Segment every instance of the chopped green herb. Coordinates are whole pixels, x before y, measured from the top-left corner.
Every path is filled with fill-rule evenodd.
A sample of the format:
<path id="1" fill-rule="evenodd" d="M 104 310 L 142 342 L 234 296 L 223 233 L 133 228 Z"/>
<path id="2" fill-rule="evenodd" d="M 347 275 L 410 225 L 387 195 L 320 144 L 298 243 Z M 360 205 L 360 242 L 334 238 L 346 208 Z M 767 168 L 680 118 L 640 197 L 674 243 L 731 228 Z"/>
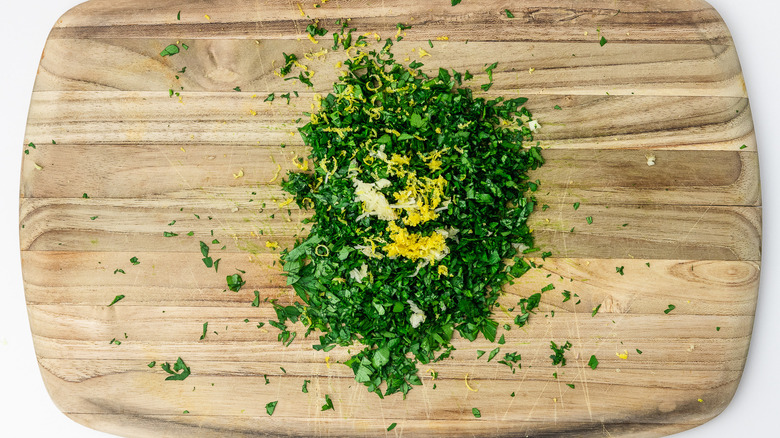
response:
<path id="1" fill-rule="evenodd" d="M 601 306 L 601 304 L 600 304 L 595 307 L 594 308 L 592 312 L 592 317 L 594 317 L 598 312 Z"/>
<path id="2" fill-rule="evenodd" d="M 199 339 L 202 340 L 204 340 L 206 336 L 208 328 L 208 322 L 204 322 L 202 326 L 202 334 Z"/>
<path id="3" fill-rule="evenodd" d="M 112 306 L 116 303 L 125 298 L 125 295 L 116 295 L 112 302 L 108 305 L 108 307 Z"/>
<path id="4" fill-rule="evenodd" d="M 177 20 L 181 20 L 181 11 L 179 11 L 177 15 Z"/>
<path id="5" fill-rule="evenodd" d="M 563 297 L 564 297 L 563 302 L 569 301 L 571 298 L 571 293 L 572 292 L 565 290 L 561 293 Z"/>
<path id="6" fill-rule="evenodd" d="M 597 367 L 599 363 L 599 362 L 595 355 L 592 355 L 588 363 L 591 369 L 595 370 Z"/>
<path id="7" fill-rule="evenodd" d="M 275 93 L 270 93 L 266 98 L 264 101 L 267 102 L 273 102 L 275 98 Z M 288 103 L 289 101 L 289 93 L 288 95 Z"/>
<path id="8" fill-rule="evenodd" d="M 184 362 L 180 356 L 175 363 L 172 370 L 168 362 L 161 364 L 161 368 L 169 374 L 172 374 L 164 380 L 183 380 L 187 378 L 191 373 L 190 369 Z"/>
<path id="9" fill-rule="evenodd" d="M 187 44 L 182 43 L 182 48 L 185 48 L 183 49 L 188 50 L 188 48 L 189 48 Z"/>
<path id="10" fill-rule="evenodd" d="M 238 86 L 237 86 L 234 88 L 232 89 L 237 92 L 241 92 L 241 88 Z"/>
<path id="11" fill-rule="evenodd" d="M 490 352 L 488 356 L 487 362 L 490 362 L 500 351 L 500 347 L 497 347 Z"/>
<path id="12" fill-rule="evenodd" d="M 397 425 L 397 423 L 393 422 L 395 423 L 390 424 L 390 426 L 388 426 L 387 431 L 392 431 Z"/>
<path id="13" fill-rule="evenodd" d="M 556 289 L 555 288 L 555 286 L 551 283 L 541 289 L 541 291 L 542 293 Z"/>
<path id="14" fill-rule="evenodd" d="M 274 401 L 266 404 L 266 411 L 269 416 L 272 416 L 274 412 L 277 405 L 278 401 Z"/>
<path id="15" fill-rule="evenodd" d="M 555 342 L 551 341 L 550 347 L 553 351 L 554 354 L 550 356 L 553 365 L 557 365 L 566 366 L 566 360 L 564 356 L 565 351 L 570 349 L 572 345 L 569 341 L 567 341 L 559 347 Z"/>
<path id="16" fill-rule="evenodd" d="M 486 352 L 482 350 L 478 350 L 476 351 L 477 355 L 477 359 L 481 358 Z"/>
<path id="17" fill-rule="evenodd" d="M 575 387 L 575 385 L 573 384 L 567 383 L 566 385 L 571 388 L 574 389 Z"/>
<path id="18" fill-rule="evenodd" d="M 477 408 L 472 408 L 472 413 L 475 418 L 481 418 L 481 413 L 479 409 Z M 453 0 L 454 3 L 455 0 Z"/>
<path id="19" fill-rule="evenodd" d="M 97 216 L 93 216 L 89 218 L 92 220 L 95 220 L 99 217 Z"/>
<path id="20" fill-rule="evenodd" d="M 333 403 L 329 395 L 325 394 L 325 399 L 326 403 L 322 406 L 321 411 L 331 410 L 335 410 L 334 407 Z"/>
<path id="21" fill-rule="evenodd" d="M 602 36 L 599 43 L 601 44 L 599 45 L 603 47 L 606 43 L 607 45 L 607 41 L 605 37 L 603 36 Z"/>
<path id="22" fill-rule="evenodd" d="M 171 56 L 179 53 L 180 51 L 179 47 L 174 44 L 170 44 L 159 54 L 163 57 L 167 56 Z"/>
<path id="23" fill-rule="evenodd" d="M 83 193 L 82 198 L 87 199 L 89 199 L 89 195 L 88 197 L 87 193 Z"/>
<path id="24" fill-rule="evenodd" d="M 228 289 L 234 292 L 238 292 L 245 283 L 246 283 L 239 274 L 234 274 L 226 277 Z"/>
<path id="25" fill-rule="evenodd" d="M 668 314 L 676 308 L 676 306 L 672 304 L 669 304 L 667 309 L 664 310 L 664 313 L 667 314 Z"/>
<path id="26" fill-rule="evenodd" d="M 534 139 L 528 123 L 533 115 L 523 106 L 528 99 L 498 97 L 491 100 L 474 96 L 474 89 L 460 88 L 461 74 L 441 67 L 435 76 L 427 76 L 416 61 L 406 66 L 396 61 L 389 52 L 394 40 L 390 39 L 381 50 L 363 53 L 357 40 L 358 55 L 344 62 L 345 69 L 352 73 L 341 77 L 315 113 L 306 115 L 312 121 L 298 129 L 310 152 L 311 172 L 289 172 L 281 187 L 293 196 L 299 207 L 313 212 L 309 235 L 281 253 L 286 280 L 302 302 L 275 308 L 277 315 L 291 307 L 307 315 L 303 322 L 308 331 L 321 333 L 316 350 L 327 351 L 338 346 L 363 345 L 343 363 L 351 368 L 357 381 L 379 396 L 408 391 L 422 383 L 416 366 L 449 358 L 453 348 L 450 342 L 455 332 L 472 341 L 481 335 L 495 343 L 498 324 L 491 315 L 504 284 L 532 269 L 516 248 L 533 248 L 533 239 L 525 221 L 538 205 L 529 192 L 540 185 L 527 179 L 527 172 L 544 164 L 539 146 L 523 146 Z M 425 199 L 426 211 L 411 207 L 381 213 L 359 199 L 361 194 L 396 201 L 404 190 Z M 268 323 L 280 330 L 279 341 L 288 343 L 294 335 L 281 317 Z M 351 34 L 344 26 L 334 41 L 337 47 L 352 47 Z M 524 300 L 522 325 L 541 297 L 539 293 Z M 409 252 L 412 243 L 429 247 L 424 252 Z M 491 82 L 496 63 L 485 69 Z M 386 78 L 392 78 L 393 88 L 379 85 Z M 458 235 L 447 236 L 440 231 L 456 229 Z M 399 36 L 407 27 L 399 23 Z"/>
<path id="27" fill-rule="evenodd" d="M 497 342 L 500 345 L 504 345 L 505 343 L 505 336 L 502 334 L 500 338 Z"/>
<path id="28" fill-rule="evenodd" d="M 310 380 L 304 380 L 304 382 L 302 386 L 302 392 L 304 393 L 309 393 L 307 385 L 312 381 Z"/>
<path id="29" fill-rule="evenodd" d="M 593 218 L 591 216 L 587 216 L 589 217 L 586 217 L 586 221 L 589 225 L 593 223 Z"/>
<path id="30" fill-rule="evenodd" d="M 172 232 L 164 231 L 163 234 L 164 237 L 175 237 L 179 235 L 177 234 Z"/>
<path id="31" fill-rule="evenodd" d="M 117 268 L 116 270 L 115 268 L 114 274 L 120 273 L 122 274 L 126 274 L 124 270 L 122 269 Z"/>
<path id="32" fill-rule="evenodd" d="M 154 368 L 156 365 L 156 361 L 151 361 L 147 366 L 150 368 Z"/>
<path id="33" fill-rule="evenodd" d="M 573 207 L 575 211 L 580 207 L 580 203 L 578 202 L 577 202 L 573 204 Z"/>
<path id="34" fill-rule="evenodd" d="M 131 258 L 130 261 L 133 265 L 137 265 L 141 263 L 140 262 L 137 257 L 135 257 L 135 256 Z"/>
<path id="35" fill-rule="evenodd" d="M 555 105 L 554 108 L 556 110 L 562 110 L 562 107 L 558 106 L 560 105 Z"/>
<path id="36" fill-rule="evenodd" d="M 721 329 L 722 328 L 718 326 L 717 328 L 716 326 L 716 331 L 720 331 Z"/>
<path id="37" fill-rule="evenodd" d="M 263 384 L 267 385 L 270 384 L 270 380 L 268 378 L 266 374 L 263 375 L 264 381 L 265 383 Z"/>
<path id="38" fill-rule="evenodd" d="M 507 9 L 504 10 L 506 11 L 504 11 L 508 19 L 509 18 L 515 18 L 515 17 L 512 12 Z"/>
<path id="39" fill-rule="evenodd" d="M 648 268 L 650 267 L 650 262 L 646 262 L 648 263 L 645 263 Z"/>
<path id="40" fill-rule="evenodd" d="M 637 349 L 636 348 L 636 352 L 641 355 L 643 352 L 641 350 Z"/>
<path id="41" fill-rule="evenodd" d="M 746 149 L 748 146 L 744 144 L 741 146 L 740 147 L 741 151 L 742 149 Z"/>

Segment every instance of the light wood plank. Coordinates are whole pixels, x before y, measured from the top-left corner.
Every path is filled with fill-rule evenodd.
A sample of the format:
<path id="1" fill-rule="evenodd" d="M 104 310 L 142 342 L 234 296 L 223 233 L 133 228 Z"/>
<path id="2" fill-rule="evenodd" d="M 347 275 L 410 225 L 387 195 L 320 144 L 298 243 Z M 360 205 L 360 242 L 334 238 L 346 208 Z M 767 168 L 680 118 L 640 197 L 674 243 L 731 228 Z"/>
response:
<path id="1" fill-rule="evenodd" d="M 698 44 L 681 44 L 670 50 L 667 44 L 630 44 L 612 43 L 603 47 L 592 43 L 547 43 L 509 42 L 500 46 L 490 42 L 471 42 L 436 41 L 432 49 L 426 41 L 404 40 L 395 44 L 393 51 L 399 61 L 419 60 L 425 64 L 424 71 L 435 77 L 441 67 L 475 74 L 475 81 L 465 83 L 475 89 L 488 81 L 484 63 L 498 61 L 491 95 L 519 92 L 526 94 L 637 95 L 747 97 L 735 48 L 730 45 L 709 46 Z M 35 91 L 90 91 L 94 90 L 167 91 L 170 87 L 186 93 L 228 91 L 237 86 L 265 95 L 273 91 L 304 90 L 298 81 L 286 82 L 273 74 L 284 64 L 282 53 L 294 53 L 316 73 L 313 79 L 317 93 L 327 93 L 342 71 L 335 63 L 348 59 L 346 53 L 329 49 L 332 44 L 313 45 L 310 41 L 210 39 L 183 40 L 190 48 L 166 59 L 158 54 L 172 41 L 161 39 L 119 39 L 95 40 L 53 39 L 47 43 Z M 369 49 L 380 50 L 385 42 L 372 39 Z M 325 56 L 304 59 L 305 55 L 324 50 Z M 430 56 L 421 57 L 415 50 L 422 47 Z M 78 53 L 90 53 L 87 59 L 79 58 Z M 268 53 L 277 54 L 269 59 Z"/>
<path id="2" fill-rule="evenodd" d="M 130 145 L 145 146 L 153 151 L 163 145 L 177 145 L 186 148 L 192 145 L 273 145 L 303 146 L 296 128 L 307 122 L 294 123 L 310 110 L 311 94 L 303 94 L 289 106 L 281 102 L 266 103 L 262 93 L 212 93 L 202 92 L 185 94 L 183 103 L 168 97 L 167 88 L 158 92 L 39 92 L 33 94 L 25 141 L 48 146 L 54 140 L 60 145 Z M 532 96 L 526 106 L 542 124 L 543 128 L 536 136 L 543 146 L 556 149 L 655 149 L 739 151 L 743 144 L 755 151 L 755 135 L 747 99 L 710 97 L 589 96 Z M 32 166 L 30 156 L 25 156 L 26 166 Z M 563 110 L 554 110 L 555 105 L 561 106 Z"/>
<path id="3" fill-rule="evenodd" d="M 251 291 L 259 290 L 261 299 L 276 298 L 288 305 L 294 295 L 285 283 L 274 254 L 258 254 L 248 258 L 246 254 L 213 252 L 222 259 L 220 274 L 204 267 L 196 251 L 176 253 L 23 251 L 22 258 L 25 268 L 25 285 L 29 305 L 71 305 L 94 306 L 96 310 L 108 305 L 115 296 L 123 294 L 122 306 L 221 307 L 238 312 L 258 312 L 247 307 L 254 297 Z M 756 304 L 755 295 L 759 279 L 759 266 L 756 262 L 622 259 L 583 259 L 550 258 L 536 261 L 543 267 L 528 272 L 516 284 L 505 286 L 507 294 L 502 300 L 506 307 L 512 307 L 519 298 L 537 292 L 550 283 L 557 289 L 543 294 L 544 312 L 590 312 L 593 307 L 601 304 L 600 315 L 621 315 L 625 313 L 656 314 L 670 303 L 676 304 L 675 314 L 710 315 L 752 315 Z M 225 293 L 225 276 L 234 273 L 236 268 L 248 271 L 242 276 L 247 282 L 241 293 Z M 563 304 L 561 293 L 564 289 L 579 294 L 583 304 L 575 306 L 576 299 Z M 142 263 L 133 267 L 128 260 L 136 255 Z M 621 276 L 614 270 L 618 266 L 623 266 L 625 275 Z M 125 269 L 126 274 L 112 273 L 117 268 Z M 102 315 L 111 315 L 110 309 L 104 309 Z M 501 312 L 495 315 L 503 319 L 506 315 Z M 171 271 L 178 275 L 160 275 Z"/>
<path id="4" fill-rule="evenodd" d="M 300 221 L 308 215 L 291 204 L 282 208 L 267 201 L 265 210 L 261 208 L 263 200 L 254 200 L 253 207 L 241 208 L 234 200 L 216 197 L 212 199 L 191 200 L 187 199 L 58 199 L 40 198 L 26 199 L 21 202 L 21 249 L 28 250 L 124 251 L 127 247 L 146 252 L 174 251 L 197 252 L 198 242 L 212 230 L 229 252 L 243 251 L 268 252 L 263 246 L 269 241 L 277 241 L 282 247 L 291 247 L 296 237 L 304 237 L 309 229 Z M 760 260 L 761 207 L 686 206 L 664 205 L 602 205 L 582 204 L 577 211 L 567 203 L 555 205 L 529 218 L 529 226 L 534 229 L 537 246 L 560 257 L 720 260 Z M 179 233 L 178 237 L 163 237 L 165 231 Z M 193 230 L 199 234 L 190 238 L 184 235 Z M 587 223 L 588 216 L 594 219 L 592 225 Z M 741 235 L 743 239 L 735 240 L 733 235 Z M 173 220 L 178 221 L 172 226 L 166 225 Z M 286 198 L 280 197 L 275 200 L 280 203 Z"/>
<path id="5" fill-rule="evenodd" d="M 308 150 L 301 146 L 282 148 L 278 146 L 210 145 L 158 145 L 154 147 L 127 145 L 58 145 L 41 145 L 31 153 L 30 160 L 45 167 L 45 172 L 26 165 L 21 192 L 24 198 L 51 197 L 82 197 L 85 187 L 90 187 L 90 198 L 185 198 L 194 200 L 219 196 L 235 200 L 241 208 L 250 207 L 249 198 L 255 203 L 287 197 L 277 188 L 288 171 L 298 171 L 291 159 L 296 155 L 307 156 Z M 758 157 L 755 152 L 735 151 L 685 151 L 569 150 L 547 149 L 543 153 L 547 164 L 531 174 L 532 178 L 543 181 L 542 189 L 535 195 L 541 204 L 573 202 L 605 204 L 743 205 L 758 206 L 761 202 Z M 75 154 L 82 159 L 67 166 L 57 166 Z M 656 157 L 656 166 L 646 166 L 649 153 Z M 129 154 L 135 158 L 130 164 L 123 158 Z M 243 171 L 243 178 L 235 178 L 239 171 Z"/>
<path id="6" fill-rule="evenodd" d="M 248 4 L 240 0 L 193 6 L 179 2 L 146 0 L 125 4 L 104 0 L 94 0 L 70 11 L 59 20 L 52 33 L 51 38 L 159 37 L 164 38 L 206 37 L 263 38 L 293 39 L 305 37 L 304 28 L 314 19 L 333 20 L 351 17 L 352 25 L 391 36 L 396 34 L 395 24 L 401 22 L 416 25 L 408 35 L 426 41 L 445 34 L 456 40 L 522 41 L 585 41 L 598 44 L 597 27 L 614 41 L 661 41 L 670 43 L 691 42 L 706 44 L 732 43 L 728 29 L 715 10 L 699 0 L 688 0 L 672 3 L 663 0 L 645 1 L 632 0 L 616 3 L 612 0 L 602 0 L 564 6 L 553 0 L 537 0 L 512 7 L 516 19 L 508 19 L 502 13 L 507 3 L 495 0 L 471 4 L 463 3 L 452 9 L 449 1 L 421 2 L 405 0 L 384 4 L 359 0 L 340 0 L 316 9 L 307 2 L 263 0 Z M 298 3 L 304 8 L 305 17 L 299 14 Z M 176 20 L 178 10 L 182 10 L 182 21 Z M 136 8 L 143 9 L 146 14 L 138 16 Z"/>

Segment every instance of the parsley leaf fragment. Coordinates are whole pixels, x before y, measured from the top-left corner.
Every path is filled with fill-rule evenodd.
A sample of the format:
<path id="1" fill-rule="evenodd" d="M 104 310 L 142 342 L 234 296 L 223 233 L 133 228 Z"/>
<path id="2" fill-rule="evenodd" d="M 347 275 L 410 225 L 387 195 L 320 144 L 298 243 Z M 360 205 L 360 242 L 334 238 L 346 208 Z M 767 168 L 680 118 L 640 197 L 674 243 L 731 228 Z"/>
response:
<path id="1" fill-rule="evenodd" d="M 116 303 L 126 297 L 124 296 L 126 295 L 117 295 L 113 300 L 108 306 L 109 307 L 113 306 Z"/>
<path id="2" fill-rule="evenodd" d="M 325 394 L 325 404 L 322 406 L 321 411 L 331 410 L 335 410 L 334 407 L 333 403 L 329 395 Z"/>
<path id="3" fill-rule="evenodd" d="M 171 365 L 168 362 L 161 364 L 161 368 L 170 375 L 164 380 L 174 380 L 178 381 L 185 380 L 189 376 L 191 372 L 190 368 L 184 362 L 180 356 L 173 365 L 173 369 L 171 369 Z"/>
<path id="4" fill-rule="evenodd" d="M 172 56 L 179 53 L 180 51 L 179 47 L 178 46 L 174 44 L 170 44 L 164 49 L 159 54 L 163 57 L 168 56 Z"/>
<path id="5" fill-rule="evenodd" d="M 278 401 L 274 401 L 266 404 L 265 409 L 266 407 L 266 411 L 269 416 L 272 416 L 278 403 Z"/>

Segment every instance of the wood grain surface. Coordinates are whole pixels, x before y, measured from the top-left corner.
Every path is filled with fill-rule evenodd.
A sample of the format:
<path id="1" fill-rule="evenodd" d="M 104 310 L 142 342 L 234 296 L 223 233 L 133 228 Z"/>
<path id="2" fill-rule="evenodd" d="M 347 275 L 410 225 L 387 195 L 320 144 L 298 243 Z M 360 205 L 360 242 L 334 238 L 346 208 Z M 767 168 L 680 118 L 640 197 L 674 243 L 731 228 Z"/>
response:
<path id="1" fill-rule="evenodd" d="M 737 388 L 749 346 L 758 289 L 761 254 L 761 198 L 757 146 L 741 68 L 729 31 L 715 10 L 701 0 L 464 1 L 453 8 L 448 0 L 333 0 L 325 2 L 255 1 L 92 0 L 69 11 L 54 26 L 43 53 L 31 102 L 21 171 L 20 246 L 30 325 L 44 382 L 58 408 L 79 423 L 123 436 L 664 436 L 702 424 L 724 410 Z M 413 25 L 393 48 L 397 59 L 420 59 L 416 48 L 425 48 L 425 71 L 446 67 L 477 72 L 475 84 L 485 82 L 484 64 L 499 61 L 488 96 L 522 96 L 543 127 L 538 135 L 547 163 L 531 175 L 542 182 L 537 195 L 541 208 L 529 220 L 540 246 L 554 255 L 507 289 L 500 301 L 506 308 L 548 284 L 554 284 L 525 328 L 506 331 L 502 352 L 520 352 L 522 368 L 513 374 L 506 366 L 476 358 L 476 351 L 495 348 L 489 341 L 455 339 L 453 359 L 434 364 L 436 380 L 422 367 L 423 387 L 381 400 L 366 391 L 341 362 L 350 356 L 344 347 L 325 353 L 312 350 L 313 339 L 298 338 L 287 348 L 277 343 L 275 328 L 257 326 L 276 316 L 270 306 L 251 307 L 254 294 L 290 304 L 295 296 L 279 272 L 278 253 L 265 247 L 272 240 L 287 248 L 307 232 L 304 211 L 280 204 L 286 198 L 274 176 L 295 168 L 291 157 L 308 153 L 296 129 L 316 93 L 326 94 L 338 76 L 334 65 L 346 55 L 334 52 L 305 61 L 316 73 L 312 90 L 274 76 L 284 53 L 310 54 L 331 45 L 310 43 L 304 29 L 314 18 L 330 29 L 338 18 L 349 18 L 358 31 L 394 37 L 397 22 Z M 193 372 L 185 381 L 164 381 L 165 373 L 146 364 L 174 361 L 181 356 Z M 222 258 L 219 274 L 202 266 L 198 241 L 220 240 L 210 255 Z M 549 342 L 572 342 L 566 367 L 551 366 Z M 247 283 L 239 293 L 225 291 L 225 275 L 243 269 Z M 185 42 L 190 49 L 164 59 L 158 52 L 173 42 Z M 333 399 L 335 411 L 321 411 L 326 393 Z M 514 316 L 497 309 L 495 319 L 508 324 Z M 278 94 L 299 90 L 288 106 Z M 274 416 L 267 416 L 265 404 L 279 400 Z M 597 370 L 587 366 L 591 354 L 599 358 Z M 578 296 L 563 303 L 563 289 Z M 305 379 L 311 380 L 308 394 L 300 391 Z M 278 95 L 274 102 L 262 101 L 272 91 Z M 126 298 L 109 307 L 117 294 Z"/>

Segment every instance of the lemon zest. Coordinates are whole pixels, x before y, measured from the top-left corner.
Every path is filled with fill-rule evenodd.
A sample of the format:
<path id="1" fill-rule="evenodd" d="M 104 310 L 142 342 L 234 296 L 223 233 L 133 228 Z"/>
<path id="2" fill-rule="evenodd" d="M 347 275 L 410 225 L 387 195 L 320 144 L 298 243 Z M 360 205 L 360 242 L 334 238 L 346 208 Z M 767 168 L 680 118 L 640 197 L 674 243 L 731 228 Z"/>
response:
<path id="1" fill-rule="evenodd" d="M 277 168 L 273 178 L 267 182 L 271 183 L 275 182 L 278 178 L 282 169 L 281 165 L 279 164 L 277 164 Z"/>
<path id="2" fill-rule="evenodd" d="M 468 380 L 468 373 L 467 373 L 464 378 L 465 385 L 467 388 L 469 390 L 473 392 L 478 392 L 478 389 L 474 389 L 469 385 Z"/>

